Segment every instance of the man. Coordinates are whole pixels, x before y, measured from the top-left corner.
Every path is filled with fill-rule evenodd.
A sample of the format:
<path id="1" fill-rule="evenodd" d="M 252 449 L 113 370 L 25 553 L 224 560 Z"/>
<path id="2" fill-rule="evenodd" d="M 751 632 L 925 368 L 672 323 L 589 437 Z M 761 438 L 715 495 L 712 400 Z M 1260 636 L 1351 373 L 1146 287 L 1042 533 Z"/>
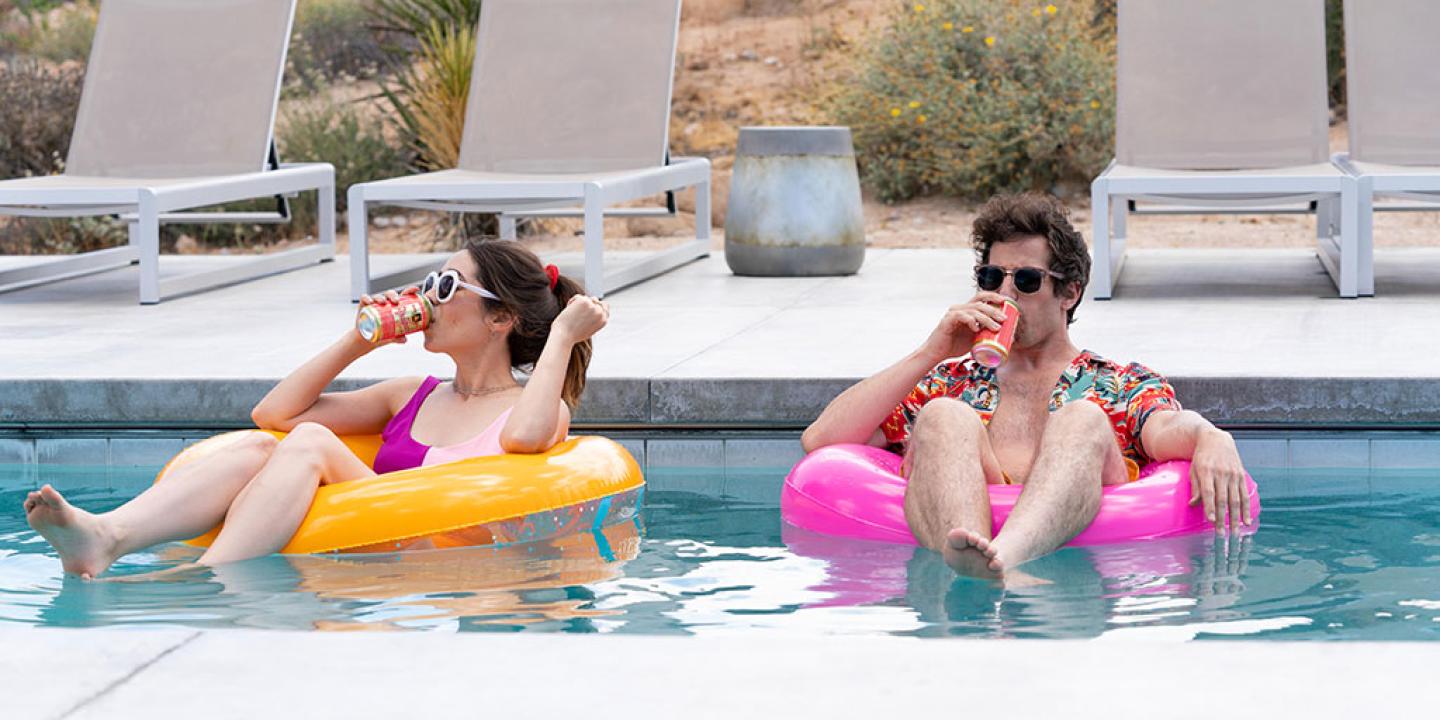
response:
<path id="1" fill-rule="evenodd" d="M 903 508 L 910 528 L 922 546 L 941 552 L 950 568 L 964 575 L 1001 579 L 1017 565 L 1055 550 L 1088 526 L 1098 511 L 1102 487 L 1133 481 L 1141 464 L 1170 459 L 1191 459 L 1192 505 L 1200 501 L 1218 529 L 1252 521 L 1242 466 L 1232 437 L 1193 412 L 1182 410 L 1165 378 L 1138 364 L 1121 365 L 1073 345 L 1067 332 L 1089 277 L 1090 259 L 1083 239 L 1068 221 L 1063 206 L 1051 196 L 1027 194 L 995 197 L 983 207 L 973 225 L 978 293 L 968 302 L 950 307 L 926 342 L 897 363 L 841 393 L 803 434 L 806 451 L 837 443 L 868 443 L 904 451 L 903 473 L 909 480 Z M 976 332 L 998 328 L 1005 316 L 998 306 L 1006 297 L 1016 302 L 1022 313 L 1008 360 L 998 369 L 985 368 L 968 357 Z M 1025 486 L 1002 531 L 993 537 L 987 483 L 1017 483 Z"/>

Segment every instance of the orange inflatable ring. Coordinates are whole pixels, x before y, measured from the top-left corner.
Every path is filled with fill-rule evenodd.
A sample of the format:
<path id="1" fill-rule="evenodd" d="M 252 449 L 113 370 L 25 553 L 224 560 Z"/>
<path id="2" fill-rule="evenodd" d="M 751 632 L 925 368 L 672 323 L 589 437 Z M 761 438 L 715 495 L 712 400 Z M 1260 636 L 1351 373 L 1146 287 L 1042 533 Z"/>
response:
<path id="1" fill-rule="evenodd" d="M 530 542 L 598 529 L 636 517 L 645 483 L 639 465 L 622 446 L 606 438 L 590 436 L 570 439 L 541 454 L 511 454 L 467 459 L 440 465 L 421 467 L 320 487 L 308 513 L 282 553 L 372 552 Z M 247 433 L 264 432 L 283 439 L 284 433 L 257 430 L 226 433 L 195 444 L 175 456 L 159 473 L 155 482 L 161 482 L 177 468 L 230 448 Z M 357 456 L 371 465 L 380 445 L 380 436 L 341 437 Z M 206 547 L 220 531 L 218 527 L 188 544 Z"/>

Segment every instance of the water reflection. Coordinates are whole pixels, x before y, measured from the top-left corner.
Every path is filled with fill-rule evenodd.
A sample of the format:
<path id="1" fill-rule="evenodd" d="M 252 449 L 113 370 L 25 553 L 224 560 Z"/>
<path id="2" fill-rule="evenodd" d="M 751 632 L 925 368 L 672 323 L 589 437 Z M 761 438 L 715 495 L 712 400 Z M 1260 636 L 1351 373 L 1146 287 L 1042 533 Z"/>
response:
<path id="1" fill-rule="evenodd" d="M 1096 637 L 1114 625 L 1202 615 L 1211 618 L 1239 602 L 1254 536 L 1204 534 L 1136 543 L 1065 549 L 1022 566 L 1041 583 L 1029 586 L 1005 588 L 993 583 L 956 577 L 937 553 L 919 548 L 829 537 L 787 526 L 782 533 L 786 546 L 795 554 L 826 561 L 824 577 L 811 588 L 825 594 L 813 607 L 903 602 L 916 610 L 920 624 L 911 635 L 980 635 L 1004 637 Z"/>
<path id="2" fill-rule="evenodd" d="M 65 576 L 55 597 L 39 613 L 45 625 L 92 626 L 126 622 L 207 627 L 244 627 L 274 629 L 371 630 L 449 627 L 455 629 L 512 631 L 530 627 L 578 632 L 593 628 L 592 621 L 609 613 L 592 607 L 593 598 L 584 587 L 618 577 L 639 551 L 641 533 L 637 522 L 626 523 L 541 543 L 368 555 L 278 555 L 213 567 L 184 566 L 162 578 L 140 582 L 87 582 Z M 168 545 L 144 568 L 193 560 L 194 552 L 182 546 Z"/>

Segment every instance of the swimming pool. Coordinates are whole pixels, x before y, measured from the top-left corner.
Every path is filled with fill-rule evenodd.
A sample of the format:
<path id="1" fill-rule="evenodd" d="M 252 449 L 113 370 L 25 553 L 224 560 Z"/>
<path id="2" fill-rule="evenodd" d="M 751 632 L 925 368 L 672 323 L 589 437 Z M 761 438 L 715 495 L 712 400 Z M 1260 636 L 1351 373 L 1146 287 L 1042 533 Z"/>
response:
<path id="1" fill-rule="evenodd" d="M 264 628 L 298 630 L 407 629 L 452 632 L 536 632 L 712 635 L 746 633 L 1057 638 L 1440 640 L 1440 469 L 1256 470 L 1265 504 L 1259 531 L 1249 537 L 1197 536 L 1136 544 L 1066 549 L 1023 567 L 1046 584 L 1008 588 L 954 577 L 935 554 L 911 548 L 824 537 L 781 525 L 777 492 L 785 467 L 653 469 L 640 521 L 552 543 L 366 556 L 277 556 L 177 575 L 159 583 L 85 582 L 63 577 L 58 560 L 24 522 L 19 488 L 0 491 L 0 624 L 63 627 Z M 113 507 L 130 495 L 119 488 L 141 487 L 157 468 L 49 468 L 47 480 L 66 483 L 71 500 L 92 511 Z M 119 577 L 173 567 L 197 555 L 184 545 L 168 545 L 124 558 L 111 572 Z"/>

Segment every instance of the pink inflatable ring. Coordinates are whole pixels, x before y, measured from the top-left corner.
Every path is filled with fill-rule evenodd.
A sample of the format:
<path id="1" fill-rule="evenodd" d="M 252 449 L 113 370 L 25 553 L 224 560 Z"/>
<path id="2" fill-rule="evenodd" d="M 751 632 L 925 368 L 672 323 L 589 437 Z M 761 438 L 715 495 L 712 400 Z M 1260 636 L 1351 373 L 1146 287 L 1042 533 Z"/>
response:
<path id="1" fill-rule="evenodd" d="M 904 517 L 903 504 L 906 480 L 898 474 L 902 458 L 888 451 L 865 445 L 846 444 L 821 448 L 802 459 L 786 477 L 781 496 L 781 518 L 794 526 L 820 533 L 894 543 L 917 544 Z M 1188 461 L 1169 461 L 1147 465 L 1133 483 L 1103 488 L 1101 506 L 1094 521 L 1067 545 L 1090 545 L 1153 539 L 1213 530 L 1200 504 L 1190 505 L 1191 487 Z M 1020 485 L 989 485 L 993 532 L 1000 531 L 1024 486 Z M 1253 518 L 1258 520 L 1260 508 L 1256 484 L 1247 474 L 1246 487 Z"/>

